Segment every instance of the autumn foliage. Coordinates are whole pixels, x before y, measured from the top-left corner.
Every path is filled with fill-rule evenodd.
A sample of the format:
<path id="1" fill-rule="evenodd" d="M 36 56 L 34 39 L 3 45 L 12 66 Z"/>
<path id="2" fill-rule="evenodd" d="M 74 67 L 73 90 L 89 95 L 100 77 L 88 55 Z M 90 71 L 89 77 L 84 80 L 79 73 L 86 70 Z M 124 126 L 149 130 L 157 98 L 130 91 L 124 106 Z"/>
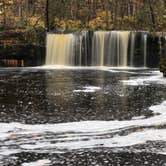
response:
<path id="1" fill-rule="evenodd" d="M 100 29 L 105 30 L 137 30 L 160 31 L 165 31 L 166 23 L 166 4 L 165 0 L 0 0 L 0 25 L 1 29 L 18 29 L 33 30 L 38 28 L 47 29 L 48 27 L 52 30 L 68 30 L 89 29 L 96 30 Z"/>

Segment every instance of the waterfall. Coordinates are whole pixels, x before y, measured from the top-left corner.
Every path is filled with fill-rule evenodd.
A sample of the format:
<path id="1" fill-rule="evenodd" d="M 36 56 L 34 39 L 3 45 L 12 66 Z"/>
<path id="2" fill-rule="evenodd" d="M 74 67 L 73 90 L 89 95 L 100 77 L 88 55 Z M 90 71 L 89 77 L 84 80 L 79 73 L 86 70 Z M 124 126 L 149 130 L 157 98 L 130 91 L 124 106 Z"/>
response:
<path id="1" fill-rule="evenodd" d="M 47 42 L 46 49 L 47 47 L 46 56 L 46 65 L 52 65 L 59 66 L 57 65 L 66 66 L 106 66 L 123 67 L 130 66 L 132 67 L 137 66 L 142 66 L 147 67 L 147 62 L 148 56 L 147 52 L 148 46 L 147 48 L 148 33 L 144 32 L 117 31 L 78 31 L 70 33 L 64 34 L 47 33 Z"/>
<path id="2" fill-rule="evenodd" d="M 81 66 L 84 64 L 86 66 L 88 62 L 88 56 L 86 50 L 88 49 L 87 46 L 86 40 L 88 35 L 88 32 L 86 31 L 80 31 L 82 32 L 75 33 L 75 43 L 74 47 L 75 51 L 75 58 L 74 65 Z"/>
<path id="3" fill-rule="evenodd" d="M 46 65 L 63 65 L 61 66 L 68 65 L 75 65 L 71 63 L 73 63 L 74 53 L 74 44 L 75 38 L 73 34 L 48 34 L 47 37 L 47 55 L 49 56 L 46 56 Z"/>
<path id="4" fill-rule="evenodd" d="M 92 66 L 103 66 L 104 64 L 104 55 L 106 50 L 105 49 L 106 44 L 110 44 L 108 43 L 104 43 L 107 41 L 105 41 L 108 34 L 109 36 L 109 33 L 107 32 L 101 31 L 97 31 L 99 32 L 94 32 L 94 34 L 92 42 Z"/>
<path id="5" fill-rule="evenodd" d="M 114 31 L 106 32 L 102 31 L 98 31 L 96 32 L 95 32 L 93 37 L 92 52 L 93 62 L 92 60 L 92 65 L 97 66 L 127 66 L 127 60 L 128 46 L 129 36 L 130 32 L 124 31 Z"/>
<path id="6" fill-rule="evenodd" d="M 118 32 L 119 36 L 119 43 L 118 41 L 119 45 L 118 47 L 119 53 L 118 57 L 119 63 L 118 61 L 118 66 L 127 66 L 127 60 L 128 48 L 129 36 L 130 32 L 126 32 L 128 31 L 124 32 Z"/>
<path id="7" fill-rule="evenodd" d="M 146 67 L 147 61 L 147 34 L 144 34 L 143 37 L 143 46 L 144 44 L 143 49 L 144 63 L 144 67 Z"/>
<path id="8" fill-rule="evenodd" d="M 134 57 L 135 51 L 134 53 L 135 49 L 135 45 L 136 33 L 135 32 L 131 32 L 131 34 L 130 39 L 131 37 L 130 44 L 130 63 L 129 63 L 132 68 L 134 66 L 133 61 L 134 63 Z"/>

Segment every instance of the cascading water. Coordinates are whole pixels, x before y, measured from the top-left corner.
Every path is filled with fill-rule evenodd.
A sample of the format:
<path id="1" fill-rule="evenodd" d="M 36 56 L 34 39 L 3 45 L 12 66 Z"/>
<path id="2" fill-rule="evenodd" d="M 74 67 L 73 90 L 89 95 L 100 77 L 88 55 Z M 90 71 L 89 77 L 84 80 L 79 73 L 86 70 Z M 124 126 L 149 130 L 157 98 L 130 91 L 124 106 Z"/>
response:
<path id="1" fill-rule="evenodd" d="M 130 35 L 130 42 L 131 40 L 130 45 L 130 63 L 129 64 L 132 68 L 134 66 L 133 61 L 134 61 L 134 57 L 135 51 L 134 53 L 135 49 L 135 42 L 136 36 L 136 32 L 132 32 Z"/>
<path id="2" fill-rule="evenodd" d="M 79 31 L 81 32 L 76 32 L 65 34 L 57 34 L 47 33 L 47 46 L 46 65 L 52 65 L 59 66 L 57 65 L 68 66 L 97 66 L 124 67 L 128 66 L 132 67 L 136 66 L 140 66 L 147 67 L 147 57 L 148 33 L 142 32 L 117 31 L 96 31 L 92 32 L 88 31 Z"/>
<path id="3" fill-rule="evenodd" d="M 118 66 L 127 66 L 127 60 L 128 48 L 129 36 L 129 32 L 118 32 L 119 38 L 119 42 L 118 40 L 119 46 L 118 45 L 119 55 L 117 55 L 118 57 Z"/>
<path id="4" fill-rule="evenodd" d="M 104 59 L 105 47 L 106 43 L 105 45 L 107 35 L 109 35 L 109 33 L 107 32 L 103 32 L 97 31 L 99 32 L 94 32 L 94 34 L 92 42 L 92 66 L 103 66 L 104 64 Z"/>
<path id="5" fill-rule="evenodd" d="M 50 34 L 52 33 L 47 34 L 47 44 L 46 49 L 47 47 L 46 58 L 46 65 L 69 66 L 73 66 L 77 65 L 80 66 L 83 64 L 87 65 L 87 54 L 85 50 L 87 50 L 86 37 L 87 39 L 87 33 L 86 31 L 82 31 L 84 32 L 73 34 L 74 33 L 66 34 Z"/>
<path id="6" fill-rule="evenodd" d="M 47 52 L 46 61 L 46 65 L 56 65 L 74 65 L 73 63 L 74 47 L 73 47 L 75 43 L 74 40 L 74 35 L 72 34 L 48 34 L 47 37 Z"/>
<path id="7" fill-rule="evenodd" d="M 87 65 L 88 61 L 87 63 L 88 59 L 88 55 L 86 51 L 88 48 L 87 49 L 88 45 L 86 40 L 88 36 L 87 34 L 89 33 L 86 31 L 80 31 L 82 32 L 77 32 L 75 35 L 75 40 L 74 51 L 75 49 L 74 53 L 74 57 L 75 61 L 74 60 L 74 65 L 81 66 L 84 64 L 85 65 Z M 69 65 L 71 65 L 70 63 Z"/>
<path id="8" fill-rule="evenodd" d="M 143 66 L 145 67 L 147 63 L 147 34 L 144 34 L 143 37 L 143 46 L 144 44 L 143 49 L 144 53 L 143 51 L 144 61 L 144 65 Z"/>
<path id="9" fill-rule="evenodd" d="M 117 31 L 108 32 L 100 31 L 96 31 L 98 32 L 94 32 L 92 47 L 92 65 L 95 66 L 127 66 L 127 55 L 129 36 L 129 32 Z"/>

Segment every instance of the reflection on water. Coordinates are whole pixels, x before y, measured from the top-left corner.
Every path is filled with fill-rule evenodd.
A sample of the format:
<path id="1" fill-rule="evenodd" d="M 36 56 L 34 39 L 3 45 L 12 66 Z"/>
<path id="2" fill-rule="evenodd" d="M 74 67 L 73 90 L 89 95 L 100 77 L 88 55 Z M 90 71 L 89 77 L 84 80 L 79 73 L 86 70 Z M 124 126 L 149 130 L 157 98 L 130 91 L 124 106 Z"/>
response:
<path id="1" fill-rule="evenodd" d="M 47 87 L 46 89 L 47 93 L 47 97 L 49 101 L 54 108 L 54 111 L 59 118 L 63 122 L 73 121 L 88 120 L 97 120 L 130 119 L 134 116 L 138 116 L 143 115 L 149 116 L 152 114 L 146 110 L 147 108 L 155 103 L 162 101 L 161 98 L 164 98 L 164 94 L 159 92 L 160 90 L 162 91 L 165 86 L 158 88 L 157 89 L 157 85 L 149 85 L 148 87 L 142 86 L 131 86 L 125 85 L 119 80 L 124 80 L 128 79 L 131 74 L 121 73 L 112 73 L 100 71 L 87 71 L 82 70 L 78 71 L 49 71 L 46 76 Z M 67 114 L 64 118 L 63 114 Z M 138 76 L 135 73 L 134 76 Z M 157 96 L 159 94 L 162 96 Z"/>
<path id="2" fill-rule="evenodd" d="M 0 69 L 0 123 L 1 127 L 0 132 L 0 165 L 25 165 L 31 164 L 42 165 L 73 165 L 77 163 L 76 165 L 104 165 L 121 163 L 123 165 L 139 164 L 144 162 L 148 164 L 161 165 L 165 162 L 164 156 L 166 152 L 166 131 L 165 127 L 166 123 L 165 118 L 166 103 L 164 102 L 166 99 L 166 85 L 158 72 L 150 70 L 121 70 L 117 69 L 103 70 L 67 70 L 31 69 Z M 152 161 L 153 157 L 157 160 Z M 102 160 L 99 156 L 103 156 Z"/>

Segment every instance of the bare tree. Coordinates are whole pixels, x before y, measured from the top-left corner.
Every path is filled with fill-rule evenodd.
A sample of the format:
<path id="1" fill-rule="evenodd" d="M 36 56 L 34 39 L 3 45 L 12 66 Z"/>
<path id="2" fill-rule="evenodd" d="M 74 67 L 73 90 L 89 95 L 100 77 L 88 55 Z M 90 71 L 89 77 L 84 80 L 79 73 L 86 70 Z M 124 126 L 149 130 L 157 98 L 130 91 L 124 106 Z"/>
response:
<path id="1" fill-rule="evenodd" d="M 3 15 L 3 28 L 5 31 L 7 22 L 6 19 L 6 5 L 5 0 L 2 1 Z"/>
<path id="2" fill-rule="evenodd" d="M 46 0 L 46 4 L 45 11 L 46 14 L 45 15 L 46 18 L 45 25 L 48 32 L 50 29 L 49 16 L 49 0 Z"/>
<path id="3" fill-rule="evenodd" d="M 155 18 L 152 4 L 152 0 L 148 0 L 149 9 L 151 17 L 152 25 L 153 25 L 153 29 L 155 29 Z"/>

